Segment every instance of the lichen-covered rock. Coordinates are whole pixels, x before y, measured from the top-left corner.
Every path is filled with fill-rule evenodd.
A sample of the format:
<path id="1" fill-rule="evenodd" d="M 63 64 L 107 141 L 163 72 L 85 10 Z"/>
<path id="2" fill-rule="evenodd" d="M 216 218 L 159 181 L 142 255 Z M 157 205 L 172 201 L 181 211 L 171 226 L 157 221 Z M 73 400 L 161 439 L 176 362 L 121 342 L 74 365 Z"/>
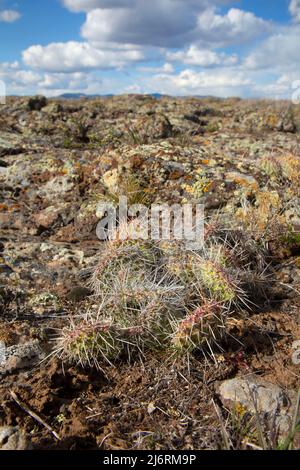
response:
<path id="1" fill-rule="evenodd" d="M 38 341 L 33 341 L 28 343 L 7 347 L 3 350 L 0 362 L 0 375 L 10 373 L 31 367 L 37 364 L 45 356 L 43 351 L 40 346 Z"/>
<path id="2" fill-rule="evenodd" d="M 295 397 L 295 393 L 290 393 L 283 390 L 280 386 L 269 383 L 259 377 L 249 376 L 250 377 L 230 379 L 224 382 L 219 386 L 219 393 L 222 401 L 227 408 L 234 410 L 238 404 L 251 413 L 260 415 L 261 419 L 267 418 L 270 423 L 274 423 L 281 436 L 287 436 L 292 428 L 294 415 L 296 404 Z"/>

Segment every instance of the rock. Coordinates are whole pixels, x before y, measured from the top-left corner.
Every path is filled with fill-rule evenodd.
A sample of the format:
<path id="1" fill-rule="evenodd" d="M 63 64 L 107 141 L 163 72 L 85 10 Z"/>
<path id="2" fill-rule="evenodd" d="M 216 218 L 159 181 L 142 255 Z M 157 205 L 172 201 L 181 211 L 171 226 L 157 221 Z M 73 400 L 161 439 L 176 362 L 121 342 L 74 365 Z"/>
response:
<path id="1" fill-rule="evenodd" d="M 47 101 L 46 97 L 42 96 L 36 96 L 29 99 L 28 102 L 27 106 L 30 111 L 39 111 L 46 106 L 47 106 Z"/>
<path id="2" fill-rule="evenodd" d="M 0 157 L 11 156 L 17 155 L 21 153 L 22 153 L 23 149 L 21 148 L 11 148 L 3 147 L 5 148 L 0 147 Z"/>
<path id="3" fill-rule="evenodd" d="M 3 426 L 5 427 L 0 427 L 0 450 L 7 451 L 12 451 L 31 450 L 32 446 L 26 435 L 17 427 L 7 426 Z"/>
<path id="4" fill-rule="evenodd" d="M 41 193 L 44 193 L 47 198 L 51 200 L 54 197 L 60 196 L 62 197 L 67 193 L 68 193 L 73 190 L 75 186 L 75 182 L 71 177 L 67 176 L 57 176 L 49 181 L 41 190 Z"/>
<path id="5" fill-rule="evenodd" d="M 57 312 L 61 307 L 59 298 L 53 294 L 49 292 L 44 292 L 42 293 L 37 295 L 31 298 L 29 304 L 30 306 L 33 310 L 35 314 L 41 315 L 46 313 L 50 313 Z"/>
<path id="6" fill-rule="evenodd" d="M 0 284 L 0 313 L 3 313 L 6 309 L 10 303 L 12 299 L 12 295 L 10 291 L 6 288 Z"/>
<path id="7" fill-rule="evenodd" d="M 0 375 L 14 372 L 14 371 L 23 369 L 31 367 L 44 358 L 44 353 L 40 346 L 38 341 L 33 341 L 25 344 L 16 345 L 9 347 L 5 348 L 1 355 L 0 362 Z"/>
<path id="8" fill-rule="evenodd" d="M 8 277 L 14 272 L 10 267 L 5 264 L 2 264 L 1 262 L 0 267 L 0 273 L 1 277 Z"/>
<path id="9" fill-rule="evenodd" d="M 79 302 L 83 300 L 92 294 L 92 292 L 90 289 L 80 286 L 78 286 L 74 288 L 67 294 L 67 299 L 70 301 L 75 302 Z"/>
<path id="10" fill-rule="evenodd" d="M 293 114 L 292 109 L 289 109 L 282 117 L 279 121 L 276 127 L 277 130 L 283 132 L 295 133 L 297 129 L 296 126 L 294 119 L 294 115 Z"/>
<path id="11" fill-rule="evenodd" d="M 270 423 L 274 423 L 280 435 L 285 435 L 289 433 L 293 421 L 294 405 L 293 407 L 294 395 L 286 392 L 280 387 L 255 376 L 250 376 L 246 378 L 236 378 L 223 382 L 219 387 L 219 393 L 224 406 L 231 409 L 237 405 L 239 405 L 249 412 L 255 414 L 257 411 L 261 417 L 267 419 Z"/>
<path id="12" fill-rule="evenodd" d="M 7 168 L 9 166 L 7 162 L 5 161 L 0 159 L 0 168 Z"/>
<path id="13" fill-rule="evenodd" d="M 195 114 L 188 114 L 184 115 L 184 119 L 185 119 L 194 123 L 199 124 L 200 124 L 201 121 L 200 120 L 198 116 L 194 113 Z M 207 120 L 206 123 L 207 125 Z"/>
<path id="14" fill-rule="evenodd" d="M 1 130 L 0 143 L 0 153 L 1 157 L 2 157 L 8 153 L 9 155 L 11 149 L 15 149 L 20 147 L 21 145 L 21 136 L 18 134 L 14 133 L 2 132 Z"/>
<path id="15" fill-rule="evenodd" d="M 59 216 L 60 212 L 60 208 L 58 208 L 54 206 L 50 206 L 45 209 L 39 212 L 33 216 L 35 222 L 37 226 L 40 226 L 46 228 L 50 228 L 57 220 Z"/>
<path id="16" fill-rule="evenodd" d="M 43 108 L 43 112 L 51 115 L 52 114 L 57 114 L 63 111 L 63 106 L 59 103 L 53 102 L 55 103 L 51 103 L 47 104 L 47 106 Z"/>
<path id="17" fill-rule="evenodd" d="M 168 117 L 163 114 L 159 113 L 155 113 L 149 116 L 144 116 L 138 119 L 132 129 L 130 134 L 132 137 L 134 143 L 148 143 L 154 141 L 158 139 L 165 139 L 173 136 L 173 127 L 168 118 Z"/>
<path id="18" fill-rule="evenodd" d="M 244 174 L 239 172 L 230 172 L 225 174 L 225 182 L 232 182 L 238 185 L 255 189 L 259 188 L 258 182 L 257 181 L 253 176 Z"/>

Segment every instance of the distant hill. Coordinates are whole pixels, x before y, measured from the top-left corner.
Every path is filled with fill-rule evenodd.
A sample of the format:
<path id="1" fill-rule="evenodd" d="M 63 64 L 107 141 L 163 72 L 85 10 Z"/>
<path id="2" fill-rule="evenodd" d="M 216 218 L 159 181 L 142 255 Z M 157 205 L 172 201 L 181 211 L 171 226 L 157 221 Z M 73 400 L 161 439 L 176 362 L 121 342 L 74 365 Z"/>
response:
<path id="1" fill-rule="evenodd" d="M 99 97 L 110 97 L 114 96 L 112 94 L 104 95 L 99 95 L 97 94 L 93 95 L 89 95 L 82 93 L 65 93 L 56 97 L 56 98 L 63 99 L 72 99 L 72 100 L 76 99 L 80 99 L 84 98 L 87 99 L 91 99 Z"/>

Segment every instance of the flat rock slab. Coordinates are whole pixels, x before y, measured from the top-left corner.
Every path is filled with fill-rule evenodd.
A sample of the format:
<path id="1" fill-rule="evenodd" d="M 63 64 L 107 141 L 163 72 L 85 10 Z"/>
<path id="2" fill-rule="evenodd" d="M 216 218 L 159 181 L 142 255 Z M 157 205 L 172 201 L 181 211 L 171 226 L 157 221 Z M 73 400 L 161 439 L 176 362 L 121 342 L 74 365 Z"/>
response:
<path id="1" fill-rule="evenodd" d="M 6 374 L 31 367 L 38 363 L 38 362 L 44 358 L 45 354 L 40 346 L 38 341 L 33 341 L 28 343 L 20 345 L 16 345 L 9 347 L 5 347 L 1 342 L 0 351 L 0 374 Z"/>
<path id="2" fill-rule="evenodd" d="M 284 391 L 280 386 L 275 385 L 255 376 L 251 376 L 243 378 L 236 378 L 222 382 L 218 389 L 219 394 L 223 404 L 228 408 L 231 409 L 239 405 L 249 412 L 254 414 L 257 413 L 261 416 L 267 418 L 277 426 L 280 435 L 285 435 L 290 431 L 293 421 L 293 416 L 296 404 L 294 399 L 296 398 L 294 393 Z"/>

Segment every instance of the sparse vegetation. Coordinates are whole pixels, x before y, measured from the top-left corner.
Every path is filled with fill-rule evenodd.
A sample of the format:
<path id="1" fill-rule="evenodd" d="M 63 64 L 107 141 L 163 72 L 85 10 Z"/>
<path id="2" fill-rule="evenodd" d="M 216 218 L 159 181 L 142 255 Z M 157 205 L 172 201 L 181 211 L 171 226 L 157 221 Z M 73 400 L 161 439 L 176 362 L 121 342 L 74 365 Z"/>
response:
<path id="1" fill-rule="evenodd" d="M 81 347 L 70 348 L 69 340 L 66 340 L 66 349 L 64 349 L 64 338 L 69 338 L 70 331 L 74 331 L 74 319 L 70 318 L 71 330 L 68 326 L 58 341 L 59 356 L 72 361 L 77 358 L 77 362 L 91 364 L 101 364 L 101 359 L 111 360 L 111 340 L 117 352 L 115 358 L 120 357 L 125 345 L 130 345 L 130 359 L 135 359 L 134 352 L 143 355 L 144 351 L 164 351 L 167 358 L 173 348 L 182 353 L 189 353 L 208 346 L 211 351 L 211 345 L 217 343 L 226 333 L 223 318 L 243 311 L 247 316 L 254 302 L 251 294 L 260 288 L 254 284 L 260 280 L 258 269 L 245 264 L 245 252 L 235 244 L 230 246 L 229 235 L 220 231 L 218 245 L 213 234 L 207 238 L 203 250 L 193 251 L 187 250 L 184 245 L 174 241 L 167 244 L 146 240 L 135 240 L 131 238 L 132 227 L 137 228 L 137 223 L 133 221 L 120 227 L 115 240 L 106 241 L 99 255 L 99 261 L 94 270 L 91 284 L 95 293 L 95 299 L 100 306 L 94 317 L 90 314 L 76 320 L 77 329 L 81 331 L 81 324 L 86 325 L 84 329 L 89 339 L 95 323 L 96 340 L 84 340 L 84 349 L 89 360 L 84 362 L 81 358 L 82 352 Z M 110 341 L 106 344 L 98 334 L 98 327 L 102 328 L 101 321 L 108 325 Z M 125 337 L 130 332 L 130 339 Z"/>
<path id="2" fill-rule="evenodd" d="M 120 97 L 72 100 L 42 100 L 31 105 L 28 98 L 10 98 L 0 108 L 0 179 L 2 199 L 0 206 L 0 364 L 1 426 L 16 424 L 35 448 L 64 449 L 240 449 L 299 449 L 299 419 L 294 410 L 295 390 L 299 388 L 299 369 L 300 213 L 300 171 L 296 107 L 289 111 L 288 103 L 250 100 L 199 98 L 148 97 L 130 95 Z M 192 247 L 177 239 L 173 214 L 170 219 L 172 237 L 144 237 L 148 215 L 154 205 L 182 205 L 203 203 L 205 208 L 204 244 Z M 223 393 L 220 387 L 249 378 L 260 379 L 265 396 L 256 411 L 245 397 L 246 389 L 236 388 L 233 399 Z M 11 400 L 10 389 L 61 438 L 57 440 L 47 427 L 36 422 Z M 107 221 L 107 206 L 116 212 L 116 235 L 114 239 Z M 127 196 L 128 206 L 136 205 L 125 219 L 118 206 L 121 196 Z M 99 222 L 103 223 L 104 240 L 97 239 Z M 275 410 L 279 421 L 269 421 Z"/>

